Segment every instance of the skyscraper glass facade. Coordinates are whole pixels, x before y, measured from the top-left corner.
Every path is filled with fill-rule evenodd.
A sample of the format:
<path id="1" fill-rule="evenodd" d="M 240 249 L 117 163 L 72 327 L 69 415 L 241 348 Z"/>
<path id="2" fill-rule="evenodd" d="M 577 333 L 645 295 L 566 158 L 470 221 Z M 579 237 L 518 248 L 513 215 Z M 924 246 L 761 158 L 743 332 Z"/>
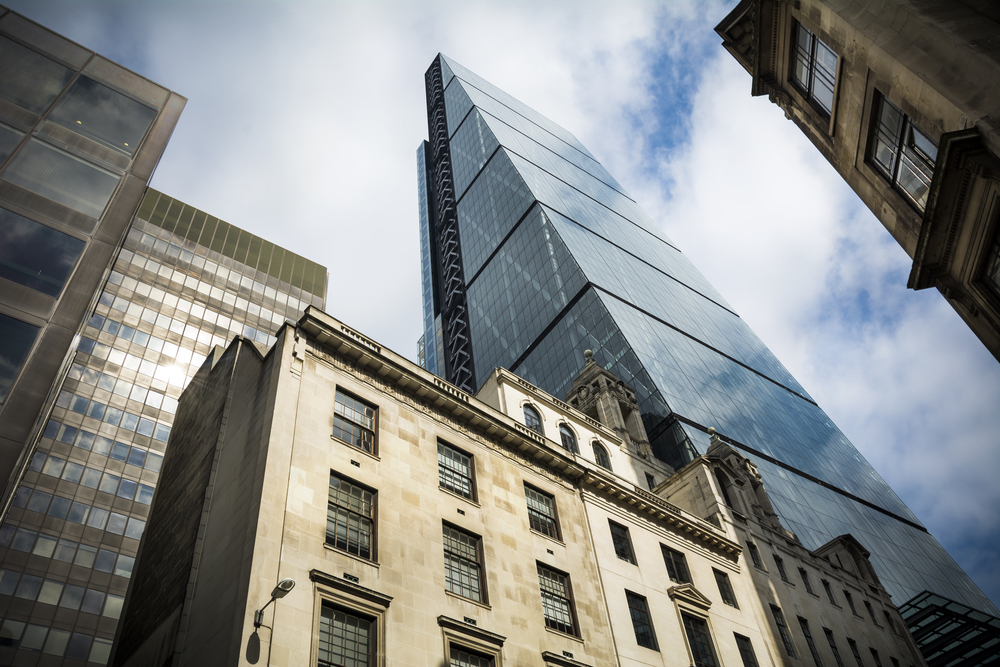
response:
<path id="1" fill-rule="evenodd" d="M 557 396 L 564 396 L 583 364 L 583 349 L 594 350 L 594 359 L 635 389 L 655 456 L 678 468 L 707 449 L 709 426 L 757 463 L 779 515 L 809 549 L 841 534 L 851 533 L 869 548 L 880 578 L 898 602 L 928 589 L 996 614 L 996 609 L 761 341 L 653 221 L 573 135 L 452 60 L 439 56 L 426 74 L 429 138 L 419 152 L 420 179 L 433 193 L 421 199 L 421 234 L 431 239 L 423 258 L 425 342 L 441 340 L 436 373 L 473 392 L 495 367 L 505 367 Z"/>
<path id="2" fill-rule="evenodd" d="M 227 345 L 234 335 L 243 335 L 266 347 L 274 343 L 276 330 L 287 320 L 296 321 L 306 306 L 325 306 L 326 268 L 154 190 L 148 190 L 98 299 L 96 310 L 84 326 L 66 378 L 0 531 L 0 662 L 13 665 L 21 653 L 41 653 L 100 664 L 107 660 L 180 394 L 214 345 Z"/>

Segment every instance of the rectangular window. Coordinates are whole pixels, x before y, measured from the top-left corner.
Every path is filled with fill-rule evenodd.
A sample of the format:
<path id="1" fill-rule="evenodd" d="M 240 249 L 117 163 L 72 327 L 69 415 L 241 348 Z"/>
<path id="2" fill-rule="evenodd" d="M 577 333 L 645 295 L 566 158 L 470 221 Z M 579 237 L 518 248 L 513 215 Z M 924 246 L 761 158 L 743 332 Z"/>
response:
<path id="1" fill-rule="evenodd" d="M 5 37 L 0 37 L 0 61 L 6 65 L 0 72 L 0 97 L 36 115 L 42 115 L 73 77 L 74 72 L 66 67 L 40 54 Z"/>
<path id="2" fill-rule="evenodd" d="M 894 634 L 901 635 L 894 620 L 892 616 L 888 610 L 883 610 L 884 616 L 889 626 Z"/>
<path id="3" fill-rule="evenodd" d="M 13 159 L 1 178 L 93 218 L 100 218 L 121 177 L 117 174 L 97 166 L 37 139 L 32 138 Z"/>
<path id="4" fill-rule="evenodd" d="M 743 667 L 759 667 L 752 645 L 751 640 L 747 637 L 734 633 L 736 641 L 743 663 Z"/>
<path id="5" fill-rule="evenodd" d="M 550 495 L 525 484 L 525 491 L 529 520 L 531 528 L 554 539 L 560 539 L 556 515 L 554 498 Z"/>
<path id="6" fill-rule="evenodd" d="M 73 269 L 83 249 L 85 242 L 0 207 L 0 277 L 7 279 L 52 297 L 57 297 Z"/>
<path id="7" fill-rule="evenodd" d="M 882 663 L 881 663 L 879 655 L 876 649 L 872 648 L 869 648 L 871 654 L 875 663 L 876 667 L 882 667 Z"/>
<path id="8" fill-rule="evenodd" d="M 609 520 L 611 534 L 616 554 L 618 558 L 634 565 L 636 563 L 628 529 L 627 528 Z"/>
<path id="9" fill-rule="evenodd" d="M 439 477 L 439 485 L 443 488 L 469 499 L 475 500 L 473 461 L 472 457 L 439 440 L 437 445 L 438 449 Z"/>
<path id="10" fill-rule="evenodd" d="M 375 556 L 374 544 L 376 492 L 363 487 L 330 472 L 330 484 L 326 543 L 334 547 L 367 560 L 374 560 Z"/>
<path id="11" fill-rule="evenodd" d="M 572 635 L 578 635 L 573 608 L 571 586 L 568 575 L 550 568 L 538 562 L 537 567 L 545 622 L 547 627 Z"/>
<path id="12" fill-rule="evenodd" d="M 785 649 L 787 653 L 790 657 L 796 657 L 794 646 L 790 633 L 782 612 L 780 608 L 774 605 L 770 605 L 773 618 L 777 627 Z"/>
<path id="13" fill-rule="evenodd" d="M 799 624 L 805 638 L 816 667 L 823 667 L 820 655 L 816 646 L 808 625 L 808 621 L 802 617 L 798 617 Z"/>
<path id="14" fill-rule="evenodd" d="M 739 608 L 729 578 L 727 574 L 713 568 L 714 573 L 722 599 L 725 604 L 734 608 Z"/>
<path id="15" fill-rule="evenodd" d="M 372 454 L 376 454 L 376 440 L 375 436 L 377 412 L 376 408 L 338 389 L 336 393 L 333 426 L 333 436 L 364 451 Z"/>
<path id="16" fill-rule="evenodd" d="M 478 602 L 485 602 L 485 592 L 483 588 L 481 539 L 476 536 L 444 523 L 443 528 L 444 554 L 447 591 Z"/>
<path id="17" fill-rule="evenodd" d="M 837 62 L 837 54 L 810 31 L 800 24 L 796 24 L 792 72 L 792 81 L 800 90 L 828 116 L 832 113 Z"/>
<path id="18" fill-rule="evenodd" d="M 870 162 L 921 214 L 925 208 L 937 155 L 937 144 L 926 135 L 897 107 L 876 90 L 868 157 Z"/>
<path id="19" fill-rule="evenodd" d="M 659 651 L 647 603 L 645 597 L 625 591 L 635 634 L 637 644 L 646 648 Z"/>
<path id="20" fill-rule="evenodd" d="M 872 605 L 866 600 L 864 604 L 870 617 L 872 621 L 877 627 L 881 627 L 874 612 Z"/>
<path id="21" fill-rule="evenodd" d="M 717 667 L 717 662 L 714 652 L 708 626 L 705 620 L 682 612 L 683 622 L 695 667 Z"/>
<path id="22" fill-rule="evenodd" d="M 822 583 L 825 591 L 831 604 L 838 606 L 833 593 L 830 585 L 828 581 L 822 579 Z"/>
<path id="23" fill-rule="evenodd" d="M 494 667 L 494 662 L 492 658 L 475 653 L 458 646 L 452 645 L 450 648 L 449 667 Z"/>
<path id="24" fill-rule="evenodd" d="M 686 563 L 686 559 L 683 553 L 677 551 L 661 545 L 661 549 L 664 559 L 669 578 L 676 583 L 682 584 L 691 583 L 691 578 Z"/>
<path id="25" fill-rule="evenodd" d="M 824 632 L 831 650 L 835 658 L 838 667 L 845 667 L 845 666 L 836 644 L 833 632 L 827 628 L 823 628 Z"/>
<path id="26" fill-rule="evenodd" d="M 49 115 L 49 120 L 104 145 L 129 156 L 133 155 L 157 113 L 155 109 L 150 108 L 86 76 L 79 76 Z"/>
<path id="27" fill-rule="evenodd" d="M 753 563 L 756 567 L 760 569 L 764 569 L 763 565 L 758 548 L 754 543 L 749 541 L 746 543 Z"/>
<path id="28" fill-rule="evenodd" d="M 782 581 L 790 583 L 786 572 L 783 563 L 783 559 L 775 554 L 773 554 L 773 558 L 778 570 L 780 576 Z"/>
<path id="29" fill-rule="evenodd" d="M 319 642 L 319 667 L 370 667 L 373 663 L 375 643 L 374 638 L 375 624 L 372 620 L 356 615 L 352 612 L 324 603 L 321 612 Z"/>
<path id="30" fill-rule="evenodd" d="M 645 478 L 649 489 L 652 490 L 655 488 L 656 484 L 655 479 L 653 475 L 649 473 L 645 473 Z"/>
<path id="31" fill-rule="evenodd" d="M 799 568 L 799 573 L 801 578 L 808 593 L 815 596 L 815 593 L 811 586 L 811 583 L 809 579 L 808 572 L 803 568 Z"/>
<path id="32" fill-rule="evenodd" d="M 29 352 L 40 328 L 0 313 L 0 404 L 4 401 L 18 375 L 19 371 Z"/>
<path id="33" fill-rule="evenodd" d="M 851 594 L 845 589 L 843 592 L 846 599 L 852 612 L 856 615 L 860 616 L 858 613 L 853 601 Z"/>
<path id="34" fill-rule="evenodd" d="M 860 652 L 856 643 L 853 639 L 847 638 L 848 643 L 852 653 L 856 661 L 858 667 L 865 667 Z"/>

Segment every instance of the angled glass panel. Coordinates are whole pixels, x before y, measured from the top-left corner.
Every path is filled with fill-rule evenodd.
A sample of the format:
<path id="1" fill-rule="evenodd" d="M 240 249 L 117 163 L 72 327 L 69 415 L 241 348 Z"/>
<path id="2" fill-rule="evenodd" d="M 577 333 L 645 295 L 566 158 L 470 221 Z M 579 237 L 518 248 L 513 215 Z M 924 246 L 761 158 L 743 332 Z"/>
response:
<path id="1" fill-rule="evenodd" d="M 440 60 L 442 75 L 442 82 L 443 86 L 447 87 L 454 76 L 452 69 L 450 67 L 447 59 L 442 56 Z"/>
<path id="2" fill-rule="evenodd" d="M 58 102 L 49 116 L 50 120 L 110 148 L 130 156 L 134 154 L 156 115 L 156 110 L 146 106 L 86 76 L 80 76 Z"/>
<path id="3" fill-rule="evenodd" d="M 473 339 L 477 341 L 476 360 L 480 384 L 495 366 L 509 368 L 557 315 L 584 286 L 585 281 L 578 267 L 540 208 L 535 207 L 493 257 L 477 280 L 468 287 L 467 300 Z"/>
<path id="4" fill-rule="evenodd" d="M 490 129 L 483 120 L 478 110 L 473 110 L 452 139 L 450 143 L 452 167 L 456 195 L 460 200 L 469 184 L 477 175 L 498 146 L 497 141 Z"/>
<path id="5" fill-rule="evenodd" d="M 4 401 L 19 372 L 21 366 L 26 358 L 40 328 L 0 313 L 0 404 Z"/>
<path id="6" fill-rule="evenodd" d="M 62 289 L 83 249 L 85 242 L 0 207 L 0 277 L 10 280 L 53 297 L 58 296 Z"/>
<path id="7" fill-rule="evenodd" d="M 6 160 L 20 142 L 24 136 L 24 133 L 0 122 L 0 163 Z"/>
<path id="8" fill-rule="evenodd" d="M 36 139 L 32 139 L 13 160 L 1 177 L 6 180 L 94 218 L 100 218 L 120 179 L 117 175 Z"/>
<path id="9" fill-rule="evenodd" d="M 35 114 L 41 115 L 49 107 L 73 76 L 73 71 L 42 55 L 5 37 L 0 36 L 0 97 Z"/>
<path id="10" fill-rule="evenodd" d="M 532 204 L 534 198 L 504 152 L 499 150 L 484 168 L 483 172 L 468 189 L 457 206 L 457 213 L 463 265 L 466 283 L 471 283 L 485 261 Z"/>
<path id="11" fill-rule="evenodd" d="M 454 136 L 473 107 L 473 103 L 465 89 L 458 79 L 452 79 L 451 83 L 446 87 L 444 94 L 447 129 L 450 137 Z"/>

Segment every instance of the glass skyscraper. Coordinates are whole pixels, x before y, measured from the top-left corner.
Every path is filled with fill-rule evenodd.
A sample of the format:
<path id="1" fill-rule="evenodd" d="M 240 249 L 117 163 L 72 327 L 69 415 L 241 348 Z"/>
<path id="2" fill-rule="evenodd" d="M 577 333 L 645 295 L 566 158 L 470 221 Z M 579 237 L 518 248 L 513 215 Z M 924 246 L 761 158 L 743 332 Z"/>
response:
<path id="1" fill-rule="evenodd" d="M 134 217 L 91 316 L 82 327 L 67 373 L 26 469 L 22 473 L 0 533 L 0 664 L 14 664 L 37 653 L 97 664 L 107 661 L 181 391 L 215 345 L 226 346 L 235 335 L 247 336 L 265 349 L 275 342 L 274 334 L 286 320 L 296 321 L 307 306 L 324 307 L 328 272 L 324 267 L 150 188 Z"/>
<path id="2" fill-rule="evenodd" d="M 708 448 L 710 426 L 757 464 L 781 519 L 811 549 L 848 532 L 870 549 L 879 577 L 899 605 L 926 589 L 996 615 L 997 610 L 794 378 L 654 222 L 573 135 L 452 60 L 439 55 L 426 74 L 429 138 L 418 150 L 421 257 L 424 304 L 423 361 L 427 369 L 472 392 L 496 366 L 507 368 L 554 395 L 564 396 L 583 364 L 583 349 L 594 350 L 594 359 L 635 389 L 654 454 L 677 469 Z"/>

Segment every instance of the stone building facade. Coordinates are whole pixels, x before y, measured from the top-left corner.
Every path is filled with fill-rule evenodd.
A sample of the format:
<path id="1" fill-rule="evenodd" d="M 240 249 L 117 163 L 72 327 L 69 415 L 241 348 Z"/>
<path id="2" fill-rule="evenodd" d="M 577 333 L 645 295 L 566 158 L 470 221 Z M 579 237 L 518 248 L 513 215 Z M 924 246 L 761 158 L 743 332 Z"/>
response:
<path id="1" fill-rule="evenodd" d="M 888 0 L 868 3 L 854 0 L 742 0 L 716 28 L 725 47 L 752 76 L 751 94 L 768 96 L 795 123 L 866 204 L 913 261 L 907 287 L 914 289 L 937 288 L 995 357 L 1000 358 L 1000 45 L 1000 8 L 994 3 L 965 0 Z"/>
<path id="2" fill-rule="evenodd" d="M 295 326 L 285 325 L 267 354 L 243 338 L 213 352 L 182 396 L 116 640 L 112 665 L 309 665 L 520 666 L 675 665 L 679 659 L 691 665 L 843 665 L 851 645 L 861 652 L 861 666 L 877 667 L 874 649 L 888 667 L 924 665 L 908 635 L 886 629 L 896 613 L 859 544 L 847 535 L 810 554 L 777 520 L 751 463 L 720 441 L 678 472 L 650 455 L 632 390 L 589 358 L 566 403 L 503 369 L 495 369 L 473 397 L 312 307 Z M 784 559 L 786 572 L 804 568 L 815 586 L 778 579 L 776 564 L 750 565 L 747 543 Z M 871 605 L 874 620 L 851 613 L 844 598 L 847 589 L 859 611 Z M 277 600 L 272 588 L 287 578 L 296 583 Z M 823 581 L 835 588 L 835 601 L 817 595 Z M 773 608 L 784 611 L 785 628 L 779 627 Z M 827 629 L 841 652 L 834 655 Z"/>

